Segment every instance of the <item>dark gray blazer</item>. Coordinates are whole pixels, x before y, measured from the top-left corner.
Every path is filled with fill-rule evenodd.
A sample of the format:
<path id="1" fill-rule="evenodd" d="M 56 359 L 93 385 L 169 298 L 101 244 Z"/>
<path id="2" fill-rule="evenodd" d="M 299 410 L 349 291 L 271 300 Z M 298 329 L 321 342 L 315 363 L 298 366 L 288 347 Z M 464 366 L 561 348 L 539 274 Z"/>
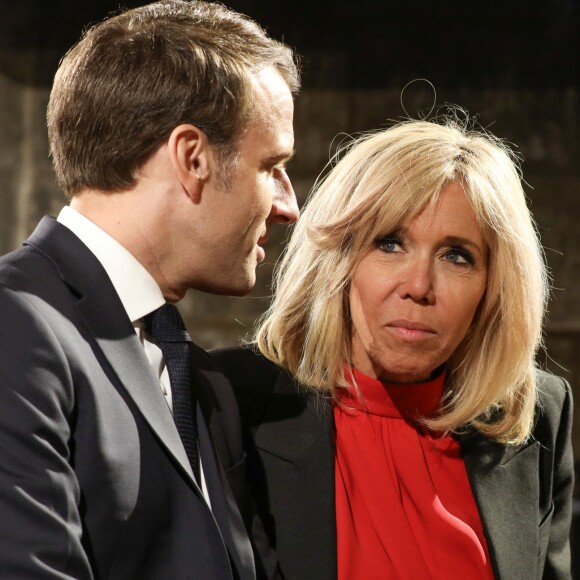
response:
<path id="1" fill-rule="evenodd" d="M 148 361 L 118 296 L 100 263 L 72 232 L 51 218 L 45 218 L 22 248 L 0 259 L 0 574 L 1 578 L 148 579 L 255 579 L 253 556 L 237 504 L 243 492 L 245 462 L 241 444 L 239 414 L 229 383 L 216 371 L 210 357 L 199 348 L 192 354 L 192 365 L 199 402 L 198 416 L 201 454 L 212 505 L 211 512 L 197 486 L 173 420 Z"/>
<path id="2" fill-rule="evenodd" d="M 288 580 L 332 580 L 336 578 L 336 539 L 334 493 L 334 453 L 332 417 L 327 403 L 318 399 L 299 385 L 285 372 L 249 349 L 228 349 L 212 353 L 231 380 L 238 399 L 249 452 L 248 472 L 253 495 L 268 537 L 277 554 L 279 573 Z M 503 580 L 566 579 L 571 578 L 569 536 L 573 479 L 573 459 L 571 445 L 572 406 L 570 388 L 564 380 L 542 372 L 539 377 L 540 395 L 536 423 L 532 439 L 524 445 L 506 446 L 491 442 L 475 432 L 460 438 L 468 474 L 483 524 L 496 578 Z M 272 576 L 276 576 L 277 561 L 265 549 L 264 565 Z"/>

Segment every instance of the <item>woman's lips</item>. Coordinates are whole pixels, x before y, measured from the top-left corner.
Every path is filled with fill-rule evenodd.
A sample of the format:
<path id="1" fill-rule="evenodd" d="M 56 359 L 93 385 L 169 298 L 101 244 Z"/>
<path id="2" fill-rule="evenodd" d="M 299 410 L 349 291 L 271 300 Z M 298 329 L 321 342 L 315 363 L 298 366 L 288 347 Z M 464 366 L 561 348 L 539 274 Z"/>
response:
<path id="1" fill-rule="evenodd" d="M 386 326 L 394 333 L 404 338 L 413 339 L 418 339 L 431 337 L 437 334 L 434 329 L 426 325 L 416 322 L 405 320 L 397 320 L 387 323 Z"/>

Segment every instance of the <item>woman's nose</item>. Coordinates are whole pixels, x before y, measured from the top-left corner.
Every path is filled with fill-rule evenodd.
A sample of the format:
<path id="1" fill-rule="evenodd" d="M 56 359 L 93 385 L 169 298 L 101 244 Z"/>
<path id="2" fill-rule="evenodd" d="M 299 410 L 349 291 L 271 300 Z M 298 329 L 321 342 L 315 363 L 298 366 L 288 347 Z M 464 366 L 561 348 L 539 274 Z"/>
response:
<path id="1" fill-rule="evenodd" d="M 435 295 L 433 281 L 433 270 L 431 261 L 427 258 L 421 257 L 410 258 L 409 261 L 401 271 L 401 278 L 399 286 L 399 296 L 403 299 L 409 299 L 421 304 L 429 305 L 434 303 L 435 299 Z"/>

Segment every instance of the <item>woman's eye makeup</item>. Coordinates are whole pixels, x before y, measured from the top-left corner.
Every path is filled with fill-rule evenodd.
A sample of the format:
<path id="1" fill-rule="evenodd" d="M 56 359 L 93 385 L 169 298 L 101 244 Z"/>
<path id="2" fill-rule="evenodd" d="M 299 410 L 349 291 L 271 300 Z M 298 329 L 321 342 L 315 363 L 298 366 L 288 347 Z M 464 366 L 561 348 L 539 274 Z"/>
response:
<path id="1" fill-rule="evenodd" d="M 465 248 L 459 247 L 452 247 L 444 252 L 444 259 L 449 262 L 459 264 L 464 264 L 472 266 L 475 264 L 475 259 L 473 255 L 470 251 Z"/>
<path id="2" fill-rule="evenodd" d="M 468 249 L 461 245 L 453 245 L 442 249 L 441 254 L 443 260 L 449 263 L 466 266 L 474 266 L 476 262 L 474 254 Z M 378 237 L 374 245 L 381 251 L 385 253 L 397 253 L 405 250 L 405 242 L 402 235 L 394 233 Z"/>
<path id="3" fill-rule="evenodd" d="M 395 234 L 389 234 L 391 235 L 382 236 L 376 240 L 375 245 L 376 243 L 377 248 L 384 252 L 389 253 L 400 251 L 404 247 L 403 241 L 399 235 Z"/>

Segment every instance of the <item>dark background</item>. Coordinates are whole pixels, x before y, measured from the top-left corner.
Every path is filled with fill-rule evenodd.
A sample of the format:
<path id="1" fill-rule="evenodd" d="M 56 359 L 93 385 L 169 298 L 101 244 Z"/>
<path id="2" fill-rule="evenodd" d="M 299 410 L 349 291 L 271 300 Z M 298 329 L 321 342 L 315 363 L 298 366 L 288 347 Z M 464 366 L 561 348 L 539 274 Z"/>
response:
<path id="1" fill-rule="evenodd" d="M 457 103 L 496 134 L 514 144 L 522 155 L 527 194 L 539 227 L 553 277 L 554 292 L 546 327 L 547 352 L 540 355 L 541 364 L 569 379 L 580 401 L 580 152 L 580 0 L 451 0 L 374 0 L 289 0 L 228 0 L 225 4 L 258 20 L 271 35 L 291 45 L 302 56 L 303 90 L 297 101 L 295 121 L 297 156 L 289 168 L 298 196 L 303 200 L 334 146 L 344 135 L 385 126 L 389 119 L 427 114 L 434 104 Z M 44 116 L 52 78 L 62 54 L 78 39 L 84 27 L 123 7 L 144 5 L 141 1 L 0 0 L 0 252 L 11 250 L 28 234 L 42 213 L 57 213 L 65 200 L 54 184 L 49 162 Z M 267 263 L 261 266 L 256 290 L 244 300 L 192 293 L 181 307 L 198 342 L 207 347 L 231 343 L 250 332 L 253 322 L 268 304 L 272 265 L 283 246 L 285 234 L 280 230 L 269 245 Z M 580 459 L 580 429 L 575 429 L 576 457 Z M 415 82 L 403 92 L 404 87 L 417 78 L 431 82 Z"/>
<path id="2" fill-rule="evenodd" d="M 307 88 L 367 89 L 401 86 L 413 78 L 423 77 L 440 86 L 482 88 L 553 88 L 578 87 L 580 76 L 578 57 L 580 50 L 579 4 L 577 0 L 448 0 L 412 0 L 405 2 L 373 0 L 287 0 L 228 0 L 225 5 L 247 14 L 265 26 L 271 35 L 295 47 L 304 57 L 304 83 Z M 73 1 L 69 0 L 1 0 L 0 5 L 0 48 L 35 51 L 37 59 L 35 66 L 23 70 L 15 61 L 2 63 L 4 72 L 20 79 L 49 86 L 59 58 L 78 38 L 81 30 L 88 24 L 96 22 L 123 6 L 129 8 L 145 4 L 134 0 L 120 3 L 112 0 Z"/>

